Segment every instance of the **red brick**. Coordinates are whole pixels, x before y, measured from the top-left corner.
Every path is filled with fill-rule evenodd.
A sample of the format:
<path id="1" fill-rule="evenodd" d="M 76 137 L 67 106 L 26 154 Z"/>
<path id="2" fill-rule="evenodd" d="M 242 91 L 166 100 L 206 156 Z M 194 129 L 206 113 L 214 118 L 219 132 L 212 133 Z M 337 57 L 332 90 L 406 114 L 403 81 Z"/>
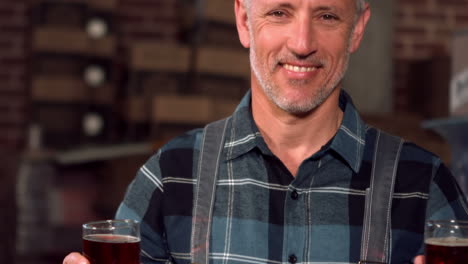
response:
<path id="1" fill-rule="evenodd" d="M 17 34 L 11 35 L 4 35 L 0 34 L 0 43 L 22 43 L 25 39 L 26 32 L 22 31 Z"/>
<path id="2" fill-rule="evenodd" d="M 426 43 L 414 43 L 413 46 L 414 50 L 422 53 L 433 54 L 438 54 L 441 52 L 439 51 L 444 49 L 440 44 Z"/>
<path id="3" fill-rule="evenodd" d="M 6 24 L 0 24 L 0 31 L 4 34 L 16 34 L 20 35 L 24 34 L 24 32 L 26 28 L 24 25 L 13 24 L 9 24 L 5 25 Z"/>
<path id="4" fill-rule="evenodd" d="M 26 130 L 24 125 L 20 125 L 16 126 L 0 126 L 0 145 L 2 150 L 9 149 L 13 150 L 15 149 L 19 149 L 24 143 L 26 135 Z"/>
<path id="5" fill-rule="evenodd" d="M 466 7 L 468 4 L 468 0 L 437 0 L 437 4 L 440 6 L 451 6 L 462 7 Z"/>
<path id="6" fill-rule="evenodd" d="M 435 32 L 436 35 L 439 40 L 448 40 L 452 38 L 453 34 L 453 30 L 445 29 L 437 29 Z"/>
<path id="7" fill-rule="evenodd" d="M 25 80 L 19 79 L 23 76 L 19 77 L 14 75 L 10 75 L 9 78 L 0 78 L 0 83 L 1 81 L 2 85 L 0 85 L 0 96 L 4 97 L 7 96 L 11 96 L 9 95 L 16 96 L 20 95 L 22 96 L 26 96 L 27 87 L 26 82 Z"/>
<path id="8" fill-rule="evenodd" d="M 134 24 L 139 24 L 144 22 L 144 20 L 142 16 L 137 14 L 133 14 L 123 13 L 117 17 L 119 21 L 119 24 L 125 24 L 129 23 Z"/>
<path id="9" fill-rule="evenodd" d="M 459 13 L 455 16 L 455 20 L 457 24 L 459 27 L 463 27 L 468 28 L 468 13 L 462 13 L 464 14 Z"/>
<path id="10" fill-rule="evenodd" d="M 0 40 L 0 50 L 4 50 L 11 49 L 13 47 L 13 43 L 11 41 L 7 40 Z"/>
<path id="11" fill-rule="evenodd" d="M 423 20 L 421 21 L 427 22 L 444 23 L 447 19 L 447 18 L 444 13 L 432 12 L 422 11 L 418 10 L 414 12 L 413 17 L 418 20 Z"/>
<path id="12" fill-rule="evenodd" d="M 153 6 L 158 6 L 175 5 L 176 3 L 176 1 L 172 0 L 160 0 L 156 1 L 152 0 L 120 0 L 119 3 L 119 8 L 123 7 L 121 6 L 126 6 L 128 5 L 144 7 L 145 8 Z"/>
<path id="13" fill-rule="evenodd" d="M 12 112 L 5 114 L 1 113 L 0 116 L 0 125 L 7 126 L 7 125 L 12 126 L 16 126 L 21 125 L 25 123 L 25 117 L 23 113 L 19 113 Z"/>
<path id="14" fill-rule="evenodd" d="M 21 96 L 10 96 L 8 97 L 0 97 L 0 108 L 8 110 L 14 110 L 23 109 L 25 106 L 25 98 Z"/>
<path id="15" fill-rule="evenodd" d="M 419 38 L 425 36 L 426 34 L 426 32 L 424 28 L 416 25 L 412 26 L 397 26 L 395 30 L 395 33 L 398 35 L 407 35 L 415 38 Z"/>
<path id="16" fill-rule="evenodd" d="M 395 42 L 394 41 L 393 46 L 394 53 L 398 53 L 402 51 L 404 51 L 402 50 L 406 47 L 405 46 L 403 43 Z"/>
<path id="17" fill-rule="evenodd" d="M 426 4 L 430 1 L 428 0 L 398 0 L 398 4 L 407 4 L 411 5 L 418 4 Z"/>

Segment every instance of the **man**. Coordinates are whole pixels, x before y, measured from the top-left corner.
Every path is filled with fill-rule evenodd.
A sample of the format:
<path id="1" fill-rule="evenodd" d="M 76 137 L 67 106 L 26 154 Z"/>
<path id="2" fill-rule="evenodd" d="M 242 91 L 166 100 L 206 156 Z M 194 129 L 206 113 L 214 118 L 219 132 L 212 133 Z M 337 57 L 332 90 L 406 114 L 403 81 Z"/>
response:
<path id="1" fill-rule="evenodd" d="M 370 171 L 377 130 L 367 126 L 362 122 L 349 97 L 341 88 L 341 81 L 346 71 L 349 55 L 358 49 L 370 15 L 369 5 L 362 0 L 235 0 L 235 12 L 240 41 L 244 47 L 249 48 L 252 72 L 251 89 L 228 122 L 215 193 L 215 199 L 209 247 L 209 259 L 213 263 L 357 263 L 360 259 L 361 236 L 366 194 L 370 179 Z M 201 130 L 195 130 L 175 139 L 166 145 L 144 165 L 131 185 L 117 213 L 117 218 L 130 218 L 140 220 L 142 225 L 142 263 L 190 263 L 194 187 L 197 182 L 197 165 L 200 149 Z M 464 199 L 448 170 L 438 158 L 410 143 L 405 143 L 402 148 L 393 197 L 390 263 L 423 263 L 423 240 L 424 222 L 428 219 L 447 218 L 468 219 Z M 64 263 L 79 263 L 86 260 L 74 252 L 65 258 Z"/>

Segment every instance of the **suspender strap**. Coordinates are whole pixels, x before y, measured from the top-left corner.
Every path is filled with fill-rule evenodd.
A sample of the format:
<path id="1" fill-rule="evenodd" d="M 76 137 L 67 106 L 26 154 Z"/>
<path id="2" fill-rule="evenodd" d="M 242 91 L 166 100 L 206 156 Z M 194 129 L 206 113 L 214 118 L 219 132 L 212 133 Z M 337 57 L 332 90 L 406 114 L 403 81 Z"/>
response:
<path id="1" fill-rule="evenodd" d="M 194 193 L 194 203 L 191 240 L 191 251 L 192 263 L 203 264 L 207 264 L 209 260 L 208 256 L 209 252 L 209 242 L 212 218 L 212 214 L 214 201 L 214 196 L 218 171 L 218 166 L 224 144 L 224 139 L 228 119 L 224 119 L 208 124 L 204 129 L 199 157 L 196 189 Z"/>
<path id="2" fill-rule="evenodd" d="M 361 250 L 361 259 L 360 264 L 383 263 L 389 263 L 390 259 L 389 252 L 390 252 L 391 210 L 393 192 L 398 162 L 403 142 L 401 138 L 389 135 L 384 132 L 377 130 L 375 150 L 371 177 L 370 188 L 366 190 L 366 206 L 363 227 Z"/>

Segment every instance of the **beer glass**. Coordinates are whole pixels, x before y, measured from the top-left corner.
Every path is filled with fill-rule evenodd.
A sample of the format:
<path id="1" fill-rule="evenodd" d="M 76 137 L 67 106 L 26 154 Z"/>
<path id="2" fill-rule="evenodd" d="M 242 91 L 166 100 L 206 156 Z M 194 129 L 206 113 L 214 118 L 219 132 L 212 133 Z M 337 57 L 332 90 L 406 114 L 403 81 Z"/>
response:
<path id="1" fill-rule="evenodd" d="M 464 264 L 468 263 L 468 221 L 448 220 L 438 220 L 436 221 L 427 221 L 425 229 L 425 248 L 426 264 Z"/>
<path id="2" fill-rule="evenodd" d="M 83 255 L 89 260 L 91 264 L 140 264 L 140 237 L 139 222 L 132 220 L 104 220 L 100 221 L 86 223 L 82 225 L 83 237 Z"/>

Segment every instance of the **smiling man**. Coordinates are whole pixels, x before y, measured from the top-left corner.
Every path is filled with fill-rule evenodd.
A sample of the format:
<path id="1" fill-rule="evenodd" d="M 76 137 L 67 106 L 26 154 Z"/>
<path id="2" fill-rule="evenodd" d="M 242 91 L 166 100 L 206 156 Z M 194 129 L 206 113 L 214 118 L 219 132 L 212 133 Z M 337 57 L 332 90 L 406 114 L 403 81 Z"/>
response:
<path id="1" fill-rule="evenodd" d="M 143 263 L 318 263 L 424 263 L 424 224 L 428 219 L 468 219 L 466 200 L 449 171 L 439 158 L 411 143 L 400 141 L 390 172 L 379 177 L 380 153 L 393 153 L 393 149 L 382 148 L 381 138 L 388 138 L 380 130 L 368 126 L 362 121 L 349 96 L 340 85 L 347 69 L 349 56 L 358 49 L 370 15 L 370 6 L 364 0 L 235 0 L 236 21 L 241 44 L 250 50 L 251 72 L 251 88 L 230 118 L 209 127 L 222 126 L 212 138 L 209 128 L 190 131 L 166 144 L 144 164 L 131 184 L 117 213 L 117 218 L 129 218 L 142 221 L 141 259 Z M 89 263 L 79 253 L 72 253 L 65 258 L 64 263 Z M 388 201 L 379 215 L 373 211 L 380 195 L 387 195 Z M 384 215 L 383 220 L 375 225 L 386 229 L 373 229 L 372 221 Z M 377 242 L 384 236 L 382 248 Z"/>
<path id="2" fill-rule="evenodd" d="M 294 175 L 302 161 L 317 151 L 333 137 L 341 123 L 343 113 L 338 104 L 342 79 L 347 68 L 349 55 L 357 49 L 362 38 L 366 24 L 370 15 L 370 9 L 361 1 L 275 1 L 247 0 L 246 6 L 236 0 L 236 9 L 237 25 L 241 42 L 244 47 L 250 48 L 250 56 L 252 72 L 252 111 L 254 119 L 268 145 Z"/>

